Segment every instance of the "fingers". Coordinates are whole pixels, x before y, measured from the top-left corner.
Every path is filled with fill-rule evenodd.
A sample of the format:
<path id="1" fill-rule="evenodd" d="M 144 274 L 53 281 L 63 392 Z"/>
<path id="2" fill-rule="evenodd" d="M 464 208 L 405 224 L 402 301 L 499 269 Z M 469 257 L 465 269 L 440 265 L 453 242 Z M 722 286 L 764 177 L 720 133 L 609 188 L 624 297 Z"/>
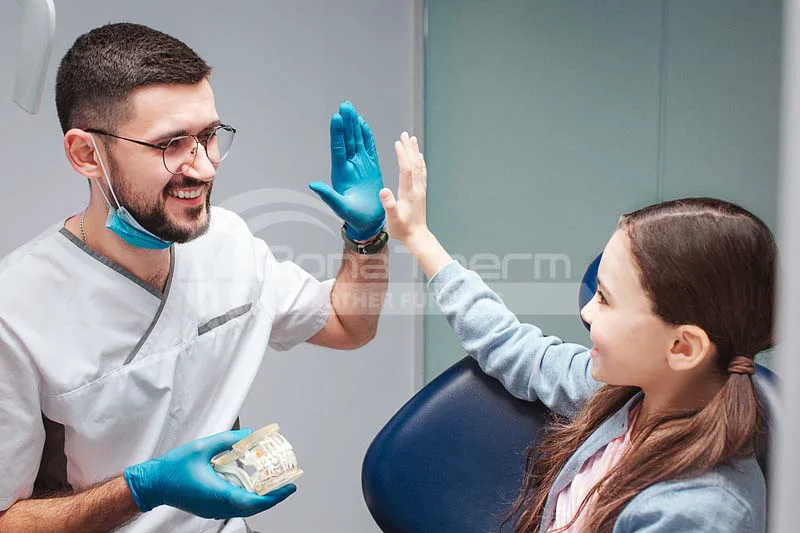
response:
<path id="1" fill-rule="evenodd" d="M 359 117 L 363 136 L 364 139 L 365 149 L 370 156 L 377 165 L 378 162 L 378 156 L 373 134 L 369 125 L 363 118 Z"/>
<path id="2" fill-rule="evenodd" d="M 331 163 L 333 168 L 336 169 L 343 167 L 347 160 L 347 155 L 345 141 L 344 124 L 343 117 L 338 113 L 331 116 L 330 129 Z"/>
<path id="3" fill-rule="evenodd" d="M 419 150 L 418 141 L 416 137 L 417 136 L 413 136 L 409 139 L 411 148 L 413 154 L 416 155 L 420 153 Z"/>
<path id="4" fill-rule="evenodd" d="M 391 190 L 387 188 L 383 188 L 379 193 L 379 198 L 383 207 L 389 218 L 391 218 L 391 215 L 395 212 L 397 206 L 397 202 Z"/>
<path id="5" fill-rule="evenodd" d="M 406 139 L 405 146 L 409 159 L 410 165 L 412 168 L 411 177 L 412 185 L 416 187 L 426 188 L 427 178 L 427 173 L 425 161 L 422 153 L 420 152 L 417 138 L 414 136 Z"/>
<path id="6" fill-rule="evenodd" d="M 232 505 L 241 510 L 241 514 L 236 515 L 246 517 L 259 513 L 271 508 L 280 503 L 296 492 L 297 488 L 294 484 L 289 484 L 272 491 L 262 496 L 250 492 L 235 486 L 230 493 L 230 501 Z"/>
<path id="7" fill-rule="evenodd" d="M 403 132 L 401 135 L 401 140 L 395 142 L 395 149 L 399 170 L 399 177 L 398 194 L 401 198 L 409 192 L 412 182 L 412 170 L 411 161 L 403 140 L 408 138 L 407 133 Z"/>
<path id="8" fill-rule="evenodd" d="M 411 140 L 412 148 L 415 156 L 413 162 L 415 168 L 412 174 L 415 185 L 426 188 L 427 180 L 427 172 L 425 160 L 423 155 L 419 150 L 418 142 L 416 137 L 412 137 Z"/>
<path id="9" fill-rule="evenodd" d="M 294 484 L 289 484 L 274 490 L 268 493 L 261 497 L 266 501 L 270 501 L 270 507 L 271 507 L 281 502 L 296 492 L 297 488 Z"/>
<path id="10" fill-rule="evenodd" d="M 339 114 L 342 116 L 344 127 L 344 138 L 346 150 L 346 156 L 349 160 L 355 153 L 355 141 L 354 126 L 357 125 L 357 116 L 354 108 L 349 101 L 344 101 L 340 106 Z"/>
<path id="11" fill-rule="evenodd" d="M 403 132 L 400 137 L 400 140 L 395 142 L 395 147 L 400 173 L 399 195 L 401 196 L 415 186 L 425 188 L 427 183 L 427 171 L 425 161 L 423 155 L 419 150 L 418 141 L 416 137 L 409 137 L 408 132 Z"/>
<path id="12" fill-rule="evenodd" d="M 358 154 L 365 151 L 365 142 L 362 129 L 363 118 L 359 116 L 354 114 L 354 123 L 353 127 L 355 144 L 355 150 Z"/>
<path id="13" fill-rule="evenodd" d="M 408 132 L 403 132 L 400 137 L 400 142 L 406 152 L 407 157 L 410 165 L 414 164 L 418 158 L 420 154 L 419 149 L 417 138 L 414 136 L 409 136 Z"/>
<path id="14" fill-rule="evenodd" d="M 408 136 L 406 132 L 402 132 L 399 140 L 395 142 L 395 150 L 399 167 L 401 172 L 406 170 L 410 170 L 410 160 L 407 149 L 405 144 L 405 140 Z"/>

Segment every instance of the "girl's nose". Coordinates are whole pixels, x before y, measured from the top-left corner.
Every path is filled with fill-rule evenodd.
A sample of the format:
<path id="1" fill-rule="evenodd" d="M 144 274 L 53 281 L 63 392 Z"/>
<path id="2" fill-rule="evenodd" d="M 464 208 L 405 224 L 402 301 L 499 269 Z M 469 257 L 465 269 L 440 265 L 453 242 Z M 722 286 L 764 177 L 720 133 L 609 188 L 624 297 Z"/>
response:
<path id="1" fill-rule="evenodd" d="M 592 321 L 592 310 L 591 308 L 594 302 L 594 297 L 581 309 L 580 314 L 583 321 L 590 325 L 591 325 Z"/>

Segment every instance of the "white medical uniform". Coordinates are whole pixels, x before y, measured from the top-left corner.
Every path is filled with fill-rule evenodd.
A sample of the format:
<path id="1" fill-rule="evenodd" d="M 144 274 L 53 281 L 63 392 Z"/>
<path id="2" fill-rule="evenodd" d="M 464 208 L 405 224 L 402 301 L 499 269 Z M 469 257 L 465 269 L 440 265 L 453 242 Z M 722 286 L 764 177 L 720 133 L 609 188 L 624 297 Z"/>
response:
<path id="1" fill-rule="evenodd" d="M 92 251 L 59 224 L 4 259 L 0 266 L 0 437 L 0 511 L 32 495 L 46 437 L 43 419 L 62 429 L 66 481 L 77 490 L 120 474 L 128 466 L 153 458 L 194 439 L 232 428 L 268 346 L 283 351 L 319 332 L 329 316 L 332 281 L 319 282 L 292 262 L 278 262 L 263 241 L 254 237 L 241 217 L 220 208 L 212 208 L 209 232 L 192 242 L 171 247 L 171 269 L 163 295 L 120 266 Z M 205 520 L 163 505 L 143 515 L 121 530 L 128 532 L 165 532 L 246 531 L 240 518 L 227 522 Z"/>

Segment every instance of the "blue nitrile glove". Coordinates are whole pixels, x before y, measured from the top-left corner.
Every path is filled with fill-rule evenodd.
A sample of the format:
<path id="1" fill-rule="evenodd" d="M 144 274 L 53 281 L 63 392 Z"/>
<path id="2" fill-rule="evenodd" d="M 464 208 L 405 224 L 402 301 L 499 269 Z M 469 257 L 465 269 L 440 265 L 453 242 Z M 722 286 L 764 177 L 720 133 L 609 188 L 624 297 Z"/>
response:
<path id="1" fill-rule="evenodd" d="M 222 519 L 250 516 L 270 508 L 279 503 L 296 491 L 296 485 L 288 484 L 261 497 L 225 480 L 214 470 L 210 462 L 215 455 L 228 449 L 235 443 L 250 434 L 252 430 L 248 428 L 234 431 L 227 431 L 193 441 L 172 450 L 160 457 L 126 468 L 124 476 L 132 493 L 134 501 L 143 513 L 161 505 L 168 505 L 204 518 Z"/>
<path id="2" fill-rule="evenodd" d="M 373 136 L 368 124 L 359 116 L 351 103 L 347 101 L 340 105 L 339 113 L 333 115 L 330 122 L 331 150 L 331 178 L 332 188 L 324 182 L 312 182 L 309 186 L 346 224 L 346 232 L 349 239 L 365 241 L 376 235 L 385 224 L 385 213 L 378 194 L 383 187 L 383 183 Z"/>

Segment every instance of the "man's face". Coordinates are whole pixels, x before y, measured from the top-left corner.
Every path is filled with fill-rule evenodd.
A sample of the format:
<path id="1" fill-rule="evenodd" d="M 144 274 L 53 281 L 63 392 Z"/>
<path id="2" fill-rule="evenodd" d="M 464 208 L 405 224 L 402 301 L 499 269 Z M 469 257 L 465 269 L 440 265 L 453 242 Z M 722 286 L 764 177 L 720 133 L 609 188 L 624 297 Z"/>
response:
<path id="1" fill-rule="evenodd" d="M 119 203 L 129 211 L 143 227 L 164 240 L 178 242 L 187 242 L 205 233 L 209 226 L 211 192 L 217 165 L 209 160 L 201 145 L 192 165 L 185 168 L 182 174 L 174 175 L 165 168 L 160 150 L 116 139 L 107 154 L 111 182 Z M 133 118 L 112 131 L 117 135 L 156 144 L 165 144 L 174 136 L 203 133 L 219 123 L 212 89 L 206 79 L 195 85 L 159 85 L 139 89 L 131 95 Z M 197 196 L 193 198 L 178 198 L 179 191 L 185 196 Z"/>

